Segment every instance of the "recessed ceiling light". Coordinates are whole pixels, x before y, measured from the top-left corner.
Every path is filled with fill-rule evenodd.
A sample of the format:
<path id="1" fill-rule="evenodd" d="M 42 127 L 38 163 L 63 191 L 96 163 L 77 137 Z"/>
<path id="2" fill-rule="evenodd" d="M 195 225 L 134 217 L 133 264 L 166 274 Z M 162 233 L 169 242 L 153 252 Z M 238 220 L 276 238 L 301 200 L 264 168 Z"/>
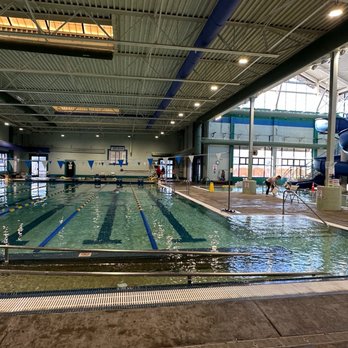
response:
<path id="1" fill-rule="evenodd" d="M 157 135 L 154 137 L 157 139 L 160 137 Z"/>
<path id="2" fill-rule="evenodd" d="M 21 131 L 25 130 L 23 128 L 19 128 L 20 132 Z"/>
<path id="3" fill-rule="evenodd" d="M 64 137 L 66 135 L 62 134 L 61 133 L 61 137 Z"/>
<path id="4" fill-rule="evenodd" d="M 332 18 L 341 16 L 343 13 L 343 12 L 342 8 L 335 8 L 333 9 L 329 12 L 328 16 Z"/>
<path id="5" fill-rule="evenodd" d="M 211 85 L 210 89 L 212 90 L 210 91 L 217 91 L 218 90 L 218 86 L 216 85 Z"/>
<path id="6" fill-rule="evenodd" d="M 201 104 L 199 102 L 195 102 L 194 105 L 196 108 L 200 107 Z"/>
<path id="7" fill-rule="evenodd" d="M 7 122 L 4 123 L 5 126 L 9 126 L 10 124 Z"/>
<path id="8" fill-rule="evenodd" d="M 131 135 L 128 135 L 128 138 L 131 138 Z"/>
<path id="9" fill-rule="evenodd" d="M 247 64 L 249 62 L 248 58 L 244 57 L 241 57 L 238 62 L 240 62 L 238 63 L 244 65 Z"/>
<path id="10" fill-rule="evenodd" d="M 99 134 L 96 134 L 96 137 L 99 138 Z"/>
<path id="11" fill-rule="evenodd" d="M 184 115 L 185 114 L 180 112 L 178 115 L 179 117 L 183 117 Z"/>
<path id="12" fill-rule="evenodd" d="M 164 135 L 164 132 L 162 130 L 160 134 L 163 135 Z"/>
<path id="13" fill-rule="evenodd" d="M 222 115 L 218 115 L 215 119 L 217 121 L 221 119 L 222 117 Z"/>
<path id="14" fill-rule="evenodd" d="M 176 121 L 172 120 L 171 119 L 170 124 L 174 125 L 176 123 L 174 122 Z"/>

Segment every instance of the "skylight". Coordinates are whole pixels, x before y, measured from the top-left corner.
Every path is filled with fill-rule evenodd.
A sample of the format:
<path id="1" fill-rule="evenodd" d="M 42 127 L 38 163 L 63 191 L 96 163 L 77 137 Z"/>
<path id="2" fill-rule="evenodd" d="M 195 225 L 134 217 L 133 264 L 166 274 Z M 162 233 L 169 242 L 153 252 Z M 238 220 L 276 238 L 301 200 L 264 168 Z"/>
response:
<path id="1" fill-rule="evenodd" d="M 42 20 L 38 19 L 36 21 L 43 33 L 53 33 L 56 35 L 64 35 L 108 39 L 113 37 L 113 27 L 110 25 L 100 25 L 88 23 L 68 22 L 52 20 Z M 10 17 L 0 16 L 0 27 L 2 31 L 32 33 L 39 33 L 36 23 L 33 20 L 25 18 Z"/>
<path id="2" fill-rule="evenodd" d="M 121 111 L 117 108 L 107 108 L 89 107 L 85 107 L 65 106 L 52 106 L 52 107 L 56 112 L 67 113 L 83 113 L 104 114 L 117 114 Z"/>

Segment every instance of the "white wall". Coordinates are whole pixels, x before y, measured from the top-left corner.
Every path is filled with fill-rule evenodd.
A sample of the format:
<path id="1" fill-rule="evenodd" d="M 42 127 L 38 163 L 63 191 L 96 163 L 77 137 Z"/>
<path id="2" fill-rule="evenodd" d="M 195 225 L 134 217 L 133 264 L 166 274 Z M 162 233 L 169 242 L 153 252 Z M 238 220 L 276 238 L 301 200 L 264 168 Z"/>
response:
<path id="1" fill-rule="evenodd" d="M 43 135 L 27 136 L 24 140 L 24 146 L 38 146 L 51 148 L 47 158 L 53 162 L 49 166 L 49 174 L 64 175 L 64 165 L 61 169 L 56 161 L 63 160 L 74 160 L 76 165 L 76 175 L 91 175 L 103 173 L 107 175 L 112 173 L 126 175 L 148 175 L 149 171 L 148 158 L 151 158 L 153 152 L 160 153 L 170 153 L 174 154 L 178 151 L 178 147 L 175 134 L 161 137 L 155 140 L 154 136 L 137 135 L 130 139 L 126 136 L 118 135 L 102 135 L 98 139 L 94 135 L 82 134 L 71 135 L 67 134 L 63 139 L 59 134 L 54 134 L 50 135 Z M 128 151 L 128 165 L 124 165 L 122 173 L 119 165 L 116 166 L 107 164 L 107 152 L 111 145 L 117 145 L 124 146 Z M 88 165 L 88 160 L 95 160 L 92 170 Z"/>

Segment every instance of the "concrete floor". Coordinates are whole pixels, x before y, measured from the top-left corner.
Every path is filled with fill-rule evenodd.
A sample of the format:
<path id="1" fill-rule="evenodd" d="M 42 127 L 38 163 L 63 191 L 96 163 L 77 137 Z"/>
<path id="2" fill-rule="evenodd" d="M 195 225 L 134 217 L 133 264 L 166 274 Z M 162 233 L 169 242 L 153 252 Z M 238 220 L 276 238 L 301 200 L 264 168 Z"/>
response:
<path id="1" fill-rule="evenodd" d="M 76 313 L 43 314 L 8 316 L 0 315 L 0 347 L 119 347 L 203 347 L 210 348 L 235 347 L 246 348 L 265 347 L 348 348 L 348 291 L 338 293 L 328 293 L 320 295 L 307 295 L 285 298 L 234 300 L 223 302 L 219 301 L 192 305 L 110 311 L 103 311 Z M 231 208 L 237 210 L 243 214 L 282 214 L 282 201 L 278 198 L 262 195 L 247 195 L 240 193 L 231 193 Z M 189 193 L 191 197 L 219 209 L 227 206 L 227 192 L 209 192 L 191 187 Z M 348 215 L 346 210 L 339 212 L 317 212 L 327 221 L 348 227 Z M 314 217 L 304 205 L 295 202 L 286 204 L 286 213 L 295 215 L 302 214 Z M 186 187 L 176 185 L 176 190 L 186 194 Z"/>

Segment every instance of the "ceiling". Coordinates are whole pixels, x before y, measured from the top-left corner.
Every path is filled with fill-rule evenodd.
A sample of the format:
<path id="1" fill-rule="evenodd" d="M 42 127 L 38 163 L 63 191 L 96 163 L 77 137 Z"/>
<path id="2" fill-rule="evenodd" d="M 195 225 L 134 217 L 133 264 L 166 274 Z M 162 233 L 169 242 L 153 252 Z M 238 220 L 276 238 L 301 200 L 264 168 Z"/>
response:
<path id="1" fill-rule="evenodd" d="M 215 110 L 223 109 L 227 101 L 242 92 L 247 93 L 248 87 L 280 66 L 290 64 L 292 57 L 327 33 L 348 20 L 348 5 L 346 1 L 339 1 L 344 13 L 340 18 L 329 18 L 327 14 L 337 1 L 319 0 L 233 0 L 208 1 L 204 0 L 56 0 L 5 0 L 0 2 L 0 16 L 4 22 L 0 26 L 0 112 L 0 119 L 11 124 L 15 129 L 24 128 L 23 132 L 38 133 L 55 133 L 146 134 L 160 135 L 175 132 L 200 119 L 213 115 Z M 31 28 L 6 27 L 7 17 L 12 24 L 20 18 L 36 24 Z M 84 23 L 83 31 L 63 32 L 63 28 L 77 27 Z M 86 33 L 87 24 L 97 27 L 99 34 Z M 241 57 L 249 58 L 246 65 L 238 64 Z M 112 34 L 103 30 L 101 26 L 112 26 Z M 233 2 L 230 12 L 220 10 Z M 344 75 L 341 80 L 348 80 L 348 71 L 343 69 Z M 212 85 L 219 87 L 215 92 L 210 89 Z M 55 20 L 55 28 L 49 26 Z M 199 107 L 193 106 L 196 102 L 200 103 Z"/>

